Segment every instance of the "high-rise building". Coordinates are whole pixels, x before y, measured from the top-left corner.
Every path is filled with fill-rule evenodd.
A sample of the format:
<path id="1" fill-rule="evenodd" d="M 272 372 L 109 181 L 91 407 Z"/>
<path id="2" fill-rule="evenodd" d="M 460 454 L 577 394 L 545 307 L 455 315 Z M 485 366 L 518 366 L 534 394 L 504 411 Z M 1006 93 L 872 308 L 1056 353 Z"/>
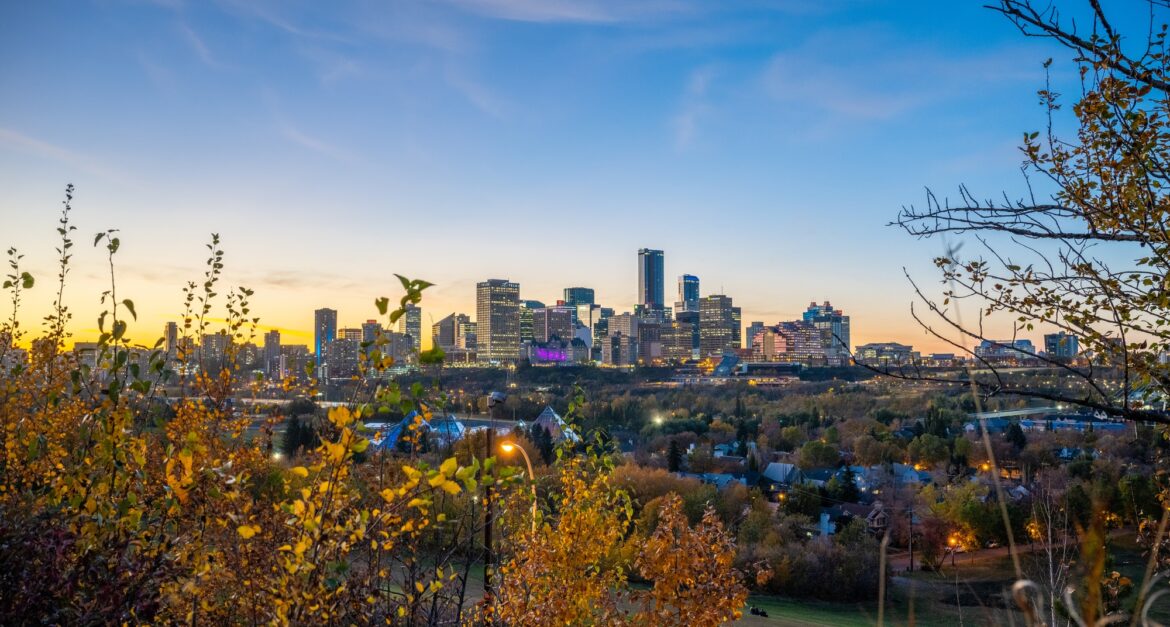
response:
<path id="1" fill-rule="evenodd" d="M 570 287 L 564 289 L 564 298 L 565 304 L 569 306 L 586 305 L 595 305 L 595 293 L 592 288 L 578 287 Z"/>
<path id="2" fill-rule="evenodd" d="M 638 251 L 638 304 L 647 310 L 660 311 L 664 309 L 664 262 L 663 251 L 643 248 Z"/>
<path id="3" fill-rule="evenodd" d="M 360 343 L 363 339 L 363 328 L 343 328 L 338 330 L 337 335 L 337 339 L 343 339 L 352 340 Z"/>
<path id="4" fill-rule="evenodd" d="M 323 308 L 315 311 L 314 334 L 314 349 L 316 365 L 319 370 L 324 364 L 324 358 L 329 343 L 337 338 L 337 310 Z"/>
<path id="5" fill-rule="evenodd" d="M 681 362 L 693 359 L 695 327 L 688 321 L 676 320 L 669 322 L 663 323 L 660 333 L 662 356 L 664 360 L 671 362 Z"/>
<path id="6" fill-rule="evenodd" d="M 421 308 L 413 304 L 408 304 L 403 315 L 398 319 L 399 327 L 398 332 L 410 336 L 415 351 L 421 350 L 422 325 L 422 315 Z"/>
<path id="7" fill-rule="evenodd" d="M 521 300 L 519 303 L 519 325 L 520 339 L 521 343 L 533 341 L 534 337 L 533 326 L 533 319 L 534 311 L 546 307 L 543 302 L 535 300 Z"/>
<path id="8" fill-rule="evenodd" d="M 469 317 L 463 314 L 457 314 L 456 319 L 456 347 L 465 350 L 477 350 L 477 326 L 476 322 L 470 320 Z"/>
<path id="9" fill-rule="evenodd" d="M 751 349 L 754 344 L 754 339 L 757 334 L 763 332 L 764 324 L 762 321 L 753 321 L 747 328 L 745 334 L 743 345 L 744 348 Z"/>
<path id="10" fill-rule="evenodd" d="M 455 346 L 456 330 L 457 324 L 455 320 L 456 313 L 452 313 L 432 325 L 432 346 L 440 348 L 446 352 Z"/>
<path id="11" fill-rule="evenodd" d="M 203 334 L 200 349 L 200 357 L 201 367 L 211 372 L 216 372 L 227 366 L 228 352 L 232 344 L 232 336 L 222 330 L 216 333 Z"/>
<path id="12" fill-rule="evenodd" d="M 1079 352 L 1079 345 L 1078 338 L 1071 334 L 1064 332 L 1058 332 L 1044 335 L 1045 354 L 1051 359 L 1070 360 L 1076 357 Z"/>
<path id="13" fill-rule="evenodd" d="M 379 337 L 383 332 L 383 326 L 376 320 L 370 319 L 361 325 L 361 342 L 371 350 L 373 349 Z"/>
<path id="14" fill-rule="evenodd" d="M 358 374 L 358 368 L 360 360 L 360 329 L 356 329 L 357 337 L 349 333 L 330 342 L 326 348 L 326 357 L 323 379 L 336 379 L 352 377 Z"/>
<path id="15" fill-rule="evenodd" d="M 485 362 L 510 361 L 518 360 L 520 355 L 520 313 L 519 284 L 503 279 L 491 279 L 477 284 L 477 317 L 476 321 L 477 355 L 479 360 Z"/>
<path id="16" fill-rule="evenodd" d="M 263 367 L 268 376 L 277 379 L 283 378 L 280 368 L 281 344 L 280 332 L 277 330 L 272 330 L 264 334 L 263 339 L 264 343 L 263 347 L 264 361 Z"/>
<path id="17" fill-rule="evenodd" d="M 179 339 L 177 322 L 166 322 L 164 335 L 165 341 L 165 346 L 167 362 L 173 362 L 178 356 Z"/>
<path id="18" fill-rule="evenodd" d="M 739 326 L 739 309 L 733 306 L 732 298 L 724 295 L 708 295 L 700 300 L 700 352 L 703 357 L 719 355 L 733 351 L 738 346 Z"/>
<path id="19" fill-rule="evenodd" d="M 683 274 L 678 278 L 678 300 L 675 305 L 675 314 L 685 311 L 692 311 L 697 312 L 699 309 L 700 293 L 699 278 L 693 275 Z"/>
<path id="20" fill-rule="evenodd" d="M 843 365 L 848 363 L 850 342 L 850 318 L 840 310 L 834 309 L 829 301 L 825 301 L 822 305 L 812 302 L 807 310 L 803 313 L 802 320 L 813 325 L 821 330 L 825 357 L 830 365 Z"/>
<path id="21" fill-rule="evenodd" d="M 563 306 L 545 307 L 532 310 L 532 331 L 533 341 L 539 343 L 549 342 L 554 337 L 567 343 L 574 338 L 574 319 L 575 307 Z"/>

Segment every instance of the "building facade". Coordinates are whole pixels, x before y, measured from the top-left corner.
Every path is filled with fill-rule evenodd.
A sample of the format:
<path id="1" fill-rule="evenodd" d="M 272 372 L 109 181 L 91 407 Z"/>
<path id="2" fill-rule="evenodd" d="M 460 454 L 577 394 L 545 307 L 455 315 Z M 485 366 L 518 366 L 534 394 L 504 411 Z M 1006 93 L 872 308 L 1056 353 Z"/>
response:
<path id="1" fill-rule="evenodd" d="M 329 343 L 337 338 L 337 310 L 323 308 L 315 311 L 314 316 L 314 354 L 317 368 L 320 369 L 324 364 L 324 359 Z"/>
<path id="2" fill-rule="evenodd" d="M 660 311 L 665 308 L 664 295 L 664 255 L 662 250 L 643 248 L 638 251 L 638 304 L 647 310 Z"/>
<path id="3" fill-rule="evenodd" d="M 519 284 L 504 279 L 491 279 L 477 284 L 477 305 L 476 336 L 478 361 L 486 362 L 517 361 L 520 356 L 521 337 L 520 332 L 520 311 Z"/>
<path id="4" fill-rule="evenodd" d="M 422 324 L 422 313 L 421 308 L 413 304 L 408 304 L 403 315 L 398 320 L 399 325 L 398 332 L 409 336 L 415 352 L 421 350 Z"/>
<path id="5" fill-rule="evenodd" d="M 850 317 L 846 315 L 840 310 L 834 309 L 829 301 L 825 301 L 821 306 L 814 302 L 810 303 L 809 307 L 803 314 L 802 318 L 803 322 L 811 324 L 821 330 L 825 358 L 829 365 L 846 365 L 849 360 L 849 347 L 852 346 L 850 338 Z"/>
<path id="6" fill-rule="evenodd" d="M 738 322 L 740 315 L 739 308 L 733 306 L 732 298 L 725 295 L 708 295 L 700 300 L 700 319 L 699 323 L 700 343 L 700 353 L 702 357 L 721 355 L 733 351 L 738 346 L 739 336 Z"/>

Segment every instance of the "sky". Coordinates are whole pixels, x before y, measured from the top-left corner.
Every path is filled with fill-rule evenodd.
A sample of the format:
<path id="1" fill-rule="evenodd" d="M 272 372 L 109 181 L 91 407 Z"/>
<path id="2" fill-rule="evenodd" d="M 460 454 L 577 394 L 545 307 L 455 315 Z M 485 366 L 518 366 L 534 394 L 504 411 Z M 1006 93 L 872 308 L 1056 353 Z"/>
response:
<path id="1" fill-rule="evenodd" d="M 1023 134 L 1046 123 L 1035 92 L 1044 86 L 1043 60 L 1054 56 L 1053 82 L 1068 94 L 1078 89 L 1067 52 L 1042 39 L 1026 38 L 980 0 L 727 0 L 465 0 L 320 2 L 247 0 L 49 0 L 0 3 L 0 245 L 17 247 L 39 283 L 23 298 L 22 324 L 35 332 L 54 298 L 56 224 L 66 183 L 74 183 L 75 256 L 66 295 L 77 339 L 92 337 L 109 277 L 102 251 L 91 247 L 93 233 L 118 228 L 122 246 L 116 257 L 117 292 L 138 304 L 130 337 L 151 344 L 168 320 L 180 319 L 183 285 L 201 277 L 211 232 L 220 234 L 225 252 L 224 286 L 248 286 L 263 329 L 281 329 L 285 343 L 310 343 L 314 308 L 338 308 L 341 327 L 376 318 L 375 297 L 402 295 L 395 273 L 435 283 L 423 296 L 424 327 L 454 311 L 474 314 L 474 283 L 493 277 L 519 282 L 522 298 L 555 303 L 566 286 L 593 287 L 600 304 L 626 312 L 635 302 L 638 248 L 664 249 L 669 302 L 679 274 L 699 275 L 703 294 L 726 293 L 743 309 L 743 322 L 794 320 L 810 301 L 829 301 L 852 317 L 853 342 L 900 341 L 925 351 L 945 349 L 912 320 L 910 275 L 932 294 L 940 288 L 931 260 L 949 245 L 940 239 L 917 240 L 888 224 L 903 206 L 923 204 L 927 187 L 952 198 L 963 183 L 979 197 L 1024 195 L 1018 147 Z"/>

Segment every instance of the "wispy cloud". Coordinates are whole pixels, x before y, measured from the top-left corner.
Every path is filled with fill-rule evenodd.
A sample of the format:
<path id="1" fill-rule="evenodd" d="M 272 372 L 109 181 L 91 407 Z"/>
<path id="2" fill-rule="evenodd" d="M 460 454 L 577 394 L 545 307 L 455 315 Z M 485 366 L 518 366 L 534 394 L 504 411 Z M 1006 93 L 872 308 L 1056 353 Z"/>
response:
<path id="1" fill-rule="evenodd" d="M 179 29 L 184 38 L 202 62 L 211 67 L 218 67 L 219 65 L 202 39 L 190 26 L 184 23 L 179 23 Z"/>
<path id="2" fill-rule="evenodd" d="M 301 26 L 298 20 L 285 15 L 284 11 L 290 4 L 260 0 L 216 0 L 217 4 L 226 11 L 235 15 L 255 19 L 265 23 L 287 34 L 302 38 L 343 42 L 349 42 L 348 38 L 337 33 L 318 29 L 313 29 Z"/>
<path id="3" fill-rule="evenodd" d="M 684 90 L 681 109 L 671 120 L 676 148 L 681 149 L 687 148 L 693 144 L 697 132 L 700 119 L 710 111 L 710 106 L 707 101 L 706 96 L 711 83 L 716 75 L 715 66 L 705 65 L 691 72 Z"/>
<path id="4" fill-rule="evenodd" d="M 317 153 L 341 161 L 353 161 L 355 157 L 346 151 L 326 141 L 310 135 L 287 123 L 281 123 L 279 129 L 280 135 L 293 143 Z"/>
<path id="5" fill-rule="evenodd" d="M 26 135 L 10 129 L 0 127 L 0 147 L 7 147 L 14 150 L 39 157 L 53 160 L 70 165 L 88 173 L 116 180 L 124 180 L 124 175 L 104 165 L 98 159 L 43 140 Z"/>
<path id="6" fill-rule="evenodd" d="M 444 71 L 444 80 L 450 87 L 463 96 L 474 106 L 481 111 L 493 117 L 501 119 L 505 118 L 510 106 L 486 86 L 470 77 L 452 64 L 448 64 Z"/>
<path id="7" fill-rule="evenodd" d="M 1037 79 L 1039 66 L 1021 67 L 1019 59 L 1028 57 L 1018 49 L 987 51 L 967 56 L 942 53 L 933 49 L 900 45 L 880 29 L 873 26 L 824 30 L 813 35 L 798 47 L 773 55 L 761 75 L 762 88 L 774 100 L 816 115 L 830 114 L 842 120 L 872 121 L 892 119 L 942 101 L 974 94 L 979 85 Z"/>
<path id="8" fill-rule="evenodd" d="M 354 57 L 315 46 L 301 48 L 300 52 L 313 66 L 318 79 L 322 85 L 331 85 L 343 80 L 361 77 L 365 72 L 363 65 Z"/>
<path id="9" fill-rule="evenodd" d="M 451 4 L 466 11 L 489 18 L 517 21 L 547 23 L 561 22 L 580 23 L 612 23 L 638 20 L 674 14 L 691 13 L 697 9 L 695 3 L 679 0 L 446 0 Z"/>

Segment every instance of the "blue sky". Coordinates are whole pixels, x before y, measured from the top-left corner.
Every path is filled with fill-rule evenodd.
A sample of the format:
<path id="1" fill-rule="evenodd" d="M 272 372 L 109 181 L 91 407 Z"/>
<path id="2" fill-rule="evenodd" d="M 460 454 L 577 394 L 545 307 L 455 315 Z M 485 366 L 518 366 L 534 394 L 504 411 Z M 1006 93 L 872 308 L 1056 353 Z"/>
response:
<path id="1" fill-rule="evenodd" d="M 949 196 L 963 182 L 979 196 L 1022 195 L 1018 139 L 1045 123 L 1034 92 L 1044 84 L 1043 60 L 1053 56 L 1056 87 L 1072 94 L 1074 73 L 1066 52 L 1043 40 L 1027 39 L 980 1 L 929 1 L 451 0 L 389 2 L 103 1 L 0 4 L 0 244 L 18 246 L 42 282 L 30 297 L 26 324 L 34 324 L 51 300 L 53 229 L 64 183 L 77 184 L 75 219 L 83 235 L 114 227 L 123 230 L 120 291 L 136 299 L 141 317 L 139 340 L 153 339 L 180 310 L 183 282 L 199 277 L 207 233 L 220 232 L 227 250 L 227 283 L 254 287 L 256 308 L 268 326 L 307 332 L 315 307 L 334 306 L 347 326 L 374 316 L 373 297 L 396 294 L 395 272 L 437 283 L 424 302 L 425 323 L 455 310 L 473 312 L 474 283 L 493 276 L 519 281 L 523 298 L 554 301 L 566 285 L 594 286 L 602 304 L 625 311 L 634 301 L 637 248 L 664 248 L 667 276 L 697 274 L 704 294 L 725 292 L 744 308 L 744 321 L 791 319 L 812 300 L 831 300 L 852 315 L 855 342 L 897 340 L 935 349 L 909 317 L 912 293 L 902 268 L 933 287 L 932 257 L 943 249 L 942 241 L 917 241 L 886 225 L 904 204 L 921 203 L 927 186 Z M 79 334 L 93 326 L 101 284 L 100 255 L 81 236 L 71 294 Z"/>

